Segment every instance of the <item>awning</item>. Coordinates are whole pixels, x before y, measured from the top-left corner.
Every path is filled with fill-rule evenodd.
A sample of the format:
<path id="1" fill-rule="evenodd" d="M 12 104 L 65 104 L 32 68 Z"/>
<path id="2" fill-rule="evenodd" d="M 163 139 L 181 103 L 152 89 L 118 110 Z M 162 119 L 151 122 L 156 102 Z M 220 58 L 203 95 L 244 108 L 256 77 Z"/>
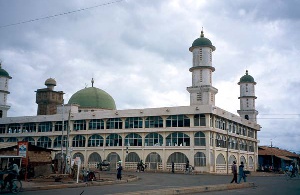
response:
<path id="1" fill-rule="evenodd" d="M 285 156 L 275 156 L 284 160 L 292 161 L 293 159 L 290 158 Z"/>

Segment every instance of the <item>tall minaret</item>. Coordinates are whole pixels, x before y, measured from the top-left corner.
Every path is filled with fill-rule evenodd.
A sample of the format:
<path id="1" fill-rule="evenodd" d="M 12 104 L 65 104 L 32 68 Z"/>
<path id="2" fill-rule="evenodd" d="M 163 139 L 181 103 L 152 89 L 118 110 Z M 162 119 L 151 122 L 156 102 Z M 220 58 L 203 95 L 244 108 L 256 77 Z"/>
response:
<path id="1" fill-rule="evenodd" d="M 212 52 L 215 51 L 215 46 L 213 46 L 210 40 L 204 37 L 203 29 L 202 29 L 200 37 L 194 41 L 192 45 L 189 49 L 193 54 L 193 67 L 188 70 L 192 73 L 192 86 L 187 88 L 187 89 L 190 94 L 190 105 L 215 105 L 215 96 L 218 90 L 212 86 L 212 73 L 215 69 L 212 65 Z"/>
<path id="2" fill-rule="evenodd" d="M 11 107 L 7 105 L 7 94 L 10 94 L 9 90 L 8 92 L 8 87 L 9 79 L 13 78 L 3 69 L 2 68 L 1 61 L 0 63 L 0 118 L 3 118 L 7 117 L 7 112 L 10 108 Z"/>
<path id="3" fill-rule="evenodd" d="M 240 110 L 237 111 L 240 116 L 245 119 L 255 122 L 257 122 L 257 119 L 258 111 L 255 110 L 255 99 L 257 98 L 255 95 L 255 87 L 256 83 L 251 75 L 248 74 L 248 70 L 246 70 L 246 74 L 240 78 L 240 80 L 238 84 L 240 85 L 240 98 L 239 96 L 240 102 Z"/>

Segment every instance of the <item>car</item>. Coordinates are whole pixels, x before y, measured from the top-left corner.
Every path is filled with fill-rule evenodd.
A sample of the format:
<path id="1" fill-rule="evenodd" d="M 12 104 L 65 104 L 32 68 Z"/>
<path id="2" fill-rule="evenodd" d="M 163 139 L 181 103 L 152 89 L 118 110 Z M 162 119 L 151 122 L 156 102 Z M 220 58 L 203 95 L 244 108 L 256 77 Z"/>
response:
<path id="1" fill-rule="evenodd" d="M 110 162 L 106 160 L 103 160 L 102 162 L 98 164 L 98 169 L 99 167 L 100 171 L 109 171 L 110 169 Z"/>

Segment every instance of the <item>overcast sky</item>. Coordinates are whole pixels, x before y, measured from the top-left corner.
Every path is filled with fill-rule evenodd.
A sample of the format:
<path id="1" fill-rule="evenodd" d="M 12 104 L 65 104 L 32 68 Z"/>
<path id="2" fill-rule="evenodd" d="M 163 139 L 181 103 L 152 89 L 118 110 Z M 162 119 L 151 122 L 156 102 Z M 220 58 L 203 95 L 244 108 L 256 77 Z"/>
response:
<path id="1" fill-rule="evenodd" d="M 54 90 L 65 91 L 65 103 L 77 91 L 91 85 L 91 78 L 95 80 L 94 86 L 106 91 L 114 98 L 118 109 L 126 109 L 177 106 L 189 106 L 189 94 L 185 89 L 192 84 L 192 77 L 189 69 L 192 65 L 192 53 L 188 50 L 194 40 L 198 38 L 202 27 L 204 28 L 204 35 L 211 40 L 216 49 L 213 53 L 213 65 L 216 70 L 213 74 L 213 84 L 219 91 L 216 97 L 216 106 L 236 114 L 239 109 L 239 80 L 247 69 L 257 82 L 256 89 L 256 108 L 259 112 L 258 121 L 262 128 L 258 135 L 261 145 L 271 145 L 300 153 L 300 90 L 299 86 L 300 82 L 300 1 L 294 0 L 171 0 L 125 0 L 106 5 L 115 0 L 28 0 L 24 1 L 10 0 L 0 0 L 0 56 L 2 67 L 14 78 L 10 79 L 8 102 L 11 107 L 8 116 L 27 116 L 36 115 L 35 90 L 45 87 L 44 81 L 52 76 L 58 83 Z M 58 17 L 52 17 L 18 25 L 4 26 L 53 15 L 62 14 Z M 94 8 L 68 14 L 64 13 L 95 6 Z"/>

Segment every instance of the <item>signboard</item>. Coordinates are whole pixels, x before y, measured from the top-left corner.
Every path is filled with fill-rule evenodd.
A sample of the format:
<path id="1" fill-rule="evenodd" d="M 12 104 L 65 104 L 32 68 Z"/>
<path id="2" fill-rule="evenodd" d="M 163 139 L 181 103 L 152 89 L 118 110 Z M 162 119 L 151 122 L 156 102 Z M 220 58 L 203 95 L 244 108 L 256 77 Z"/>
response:
<path id="1" fill-rule="evenodd" d="M 18 155 L 24 157 L 22 158 L 27 158 L 28 144 L 28 142 L 25 142 L 21 141 L 23 142 L 18 142 Z"/>

